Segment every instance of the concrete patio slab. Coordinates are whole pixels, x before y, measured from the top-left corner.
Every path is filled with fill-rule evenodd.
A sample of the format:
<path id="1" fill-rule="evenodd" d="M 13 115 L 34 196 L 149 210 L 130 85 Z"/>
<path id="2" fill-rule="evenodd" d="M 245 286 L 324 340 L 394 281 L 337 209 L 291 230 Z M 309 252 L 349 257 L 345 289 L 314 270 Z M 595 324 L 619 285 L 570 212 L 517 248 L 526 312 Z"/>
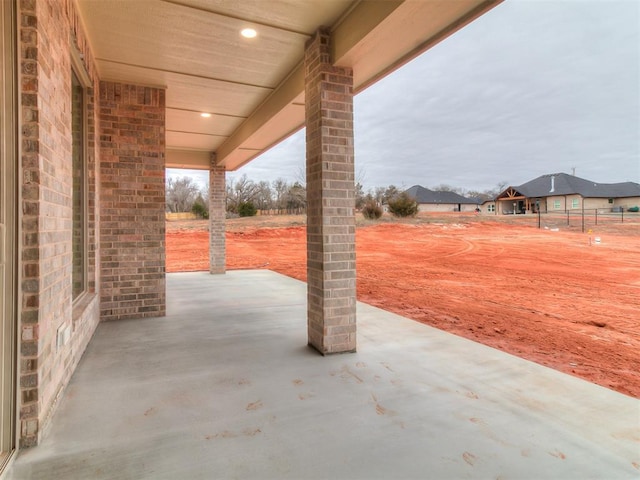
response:
<path id="1" fill-rule="evenodd" d="M 363 479 L 456 479 L 465 478 L 516 479 L 636 479 L 640 477 L 640 404 L 638 400 L 364 304 L 358 304 L 358 353 L 322 357 L 306 345 L 306 284 L 269 271 L 233 271 L 217 277 L 204 273 L 168 274 L 168 316 L 161 318 L 103 323 L 98 328 L 58 408 L 50 428 L 40 446 L 20 452 L 8 479 L 202 479 L 225 478 Z"/>

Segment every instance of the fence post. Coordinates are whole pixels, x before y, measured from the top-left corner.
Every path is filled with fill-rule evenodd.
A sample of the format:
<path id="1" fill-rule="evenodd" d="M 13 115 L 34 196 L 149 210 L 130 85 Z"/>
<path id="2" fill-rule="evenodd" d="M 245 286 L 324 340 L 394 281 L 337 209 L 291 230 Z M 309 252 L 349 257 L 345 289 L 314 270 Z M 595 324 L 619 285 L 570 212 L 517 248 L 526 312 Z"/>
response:
<path id="1" fill-rule="evenodd" d="M 541 226 L 541 212 L 542 211 L 538 210 L 538 227 L 540 230 Z"/>
<path id="2" fill-rule="evenodd" d="M 585 219 L 584 204 L 581 212 L 582 220 L 582 233 L 584 233 L 585 229 Z"/>
<path id="3" fill-rule="evenodd" d="M 567 226 L 570 226 L 570 212 L 567 208 L 566 212 L 567 214 Z"/>
<path id="4" fill-rule="evenodd" d="M 598 223 L 598 211 L 596 207 L 595 212 L 595 224 L 597 227 Z"/>
<path id="5" fill-rule="evenodd" d="M 622 208 L 621 211 L 621 223 L 625 222 L 624 221 L 624 208 Z"/>

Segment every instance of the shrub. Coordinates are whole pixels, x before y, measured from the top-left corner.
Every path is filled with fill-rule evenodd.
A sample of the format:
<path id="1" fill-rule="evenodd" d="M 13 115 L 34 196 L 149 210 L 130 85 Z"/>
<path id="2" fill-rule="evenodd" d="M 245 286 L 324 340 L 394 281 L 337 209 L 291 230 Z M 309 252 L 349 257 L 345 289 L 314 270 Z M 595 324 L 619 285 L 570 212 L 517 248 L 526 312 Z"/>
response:
<path id="1" fill-rule="evenodd" d="M 389 200 L 388 203 L 389 212 L 397 217 L 406 217 L 415 216 L 418 211 L 418 204 L 416 200 L 405 192 L 404 192 Z"/>
<path id="2" fill-rule="evenodd" d="M 374 200 L 370 199 L 365 202 L 362 208 L 362 213 L 365 219 L 375 220 L 378 219 L 382 216 L 383 210 L 381 206 Z"/>
<path id="3" fill-rule="evenodd" d="M 192 213 L 193 213 L 200 218 L 207 219 L 208 219 L 209 215 L 208 214 L 208 210 L 205 205 L 197 201 L 195 202 L 192 208 Z"/>
<path id="4" fill-rule="evenodd" d="M 255 216 L 257 212 L 256 208 L 252 202 L 242 202 L 238 207 L 238 214 L 240 217 L 244 217 Z"/>

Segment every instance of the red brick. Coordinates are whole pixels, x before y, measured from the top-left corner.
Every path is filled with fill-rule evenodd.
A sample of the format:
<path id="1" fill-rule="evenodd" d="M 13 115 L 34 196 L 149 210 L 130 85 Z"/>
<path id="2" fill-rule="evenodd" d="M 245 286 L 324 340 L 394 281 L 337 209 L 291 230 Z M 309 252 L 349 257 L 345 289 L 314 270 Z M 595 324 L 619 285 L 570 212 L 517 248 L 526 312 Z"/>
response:
<path id="1" fill-rule="evenodd" d="M 109 140 L 100 142 L 101 160 L 100 164 L 101 242 L 101 320 L 113 320 L 165 315 L 166 308 L 164 248 L 165 212 L 164 170 L 165 160 L 164 125 L 165 111 L 165 90 L 110 82 L 100 82 L 100 138 Z M 139 295 L 119 293 L 119 289 L 125 283 L 131 292 L 140 291 L 146 287 L 144 303 Z"/>
<path id="2" fill-rule="evenodd" d="M 330 36 L 328 31 L 320 30 L 307 43 L 305 53 L 306 140 L 307 144 L 307 221 L 308 343 L 323 354 L 351 352 L 356 350 L 355 251 L 355 209 L 353 127 L 353 81 L 351 69 L 330 65 Z"/>

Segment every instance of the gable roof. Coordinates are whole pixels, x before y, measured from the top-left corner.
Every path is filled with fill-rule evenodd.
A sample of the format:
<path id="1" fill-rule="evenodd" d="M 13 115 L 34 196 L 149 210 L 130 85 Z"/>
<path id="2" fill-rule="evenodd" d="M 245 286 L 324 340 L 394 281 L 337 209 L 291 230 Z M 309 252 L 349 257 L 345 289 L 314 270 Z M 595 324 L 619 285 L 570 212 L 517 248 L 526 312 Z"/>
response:
<path id="1" fill-rule="evenodd" d="M 476 204 L 478 203 L 477 199 L 470 199 L 450 191 L 434 191 L 418 185 L 415 185 L 405 191 L 410 196 L 416 199 L 419 204 Z"/>
<path id="2" fill-rule="evenodd" d="M 515 190 L 522 195 L 529 198 L 562 195 L 580 194 L 582 197 L 599 198 L 609 198 L 636 197 L 640 196 L 640 184 L 632 182 L 626 182 L 610 184 L 602 183 L 598 183 L 578 177 L 564 173 L 556 173 L 543 175 L 522 185 L 515 187 L 510 187 L 500 194 L 498 198 L 502 197 L 505 192 L 510 189 Z"/>

